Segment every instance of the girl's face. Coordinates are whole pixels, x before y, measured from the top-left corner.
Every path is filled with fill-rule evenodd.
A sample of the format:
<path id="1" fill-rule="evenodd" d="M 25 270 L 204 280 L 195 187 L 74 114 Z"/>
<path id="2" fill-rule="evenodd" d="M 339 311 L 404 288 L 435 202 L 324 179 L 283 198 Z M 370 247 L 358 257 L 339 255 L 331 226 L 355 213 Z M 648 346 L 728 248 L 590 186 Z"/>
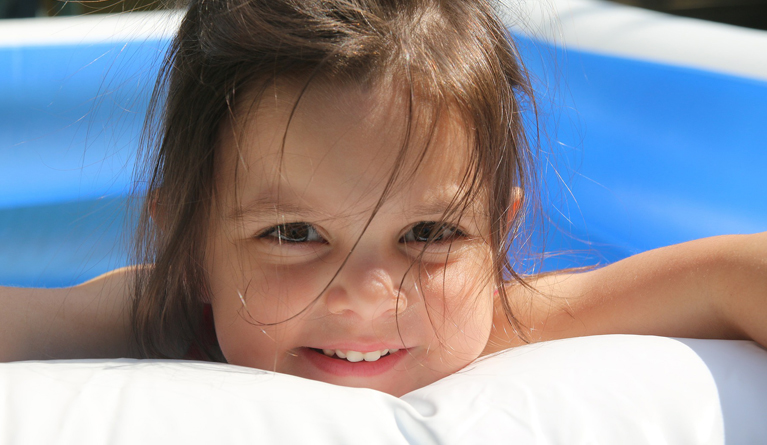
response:
<path id="1" fill-rule="evenodd" d="M 454 373 L 478 357 L 488 341 L 492 317 L 491 261 L 487 241 L 489 224 L 481 202 L 441 226 L 442 214 L 456 197 L 468 163 L 469 136 L 458 120 L 445 111 L 431 134 L 418 130 L 418 112 L 414 118 L 404 162 L 390 193 L 370 219 L 392 173 L 407 132 L 407 93 L 393 88 L 317 85 L 310 88 L 293 111 L 299 89 L 286 83 L 267 88 L 259 102 L 235 110 L 238 118 L 222 126 L 216 175 L 217 193 L 206 259 L 212 293 L 211 301 L 219 344 L 229 363 L 285 373 L 340 385 L 372 388 L 398 396 Z M 427 142 L 429 150 L 417 169 L 420 153 Z M 436 240 L 423 249 L 430 235 Z"/>

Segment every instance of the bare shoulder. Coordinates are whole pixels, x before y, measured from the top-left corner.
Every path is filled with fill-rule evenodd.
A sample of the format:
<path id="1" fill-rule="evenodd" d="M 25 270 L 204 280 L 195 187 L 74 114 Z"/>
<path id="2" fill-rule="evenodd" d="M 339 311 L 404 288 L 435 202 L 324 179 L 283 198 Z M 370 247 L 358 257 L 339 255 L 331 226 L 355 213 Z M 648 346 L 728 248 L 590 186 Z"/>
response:
<path id="1" fill-rule="evenodd" d="M 511 322 L 506 313 L 499 295 L 495 300 L 492 332 L 485 354 L 491 353 L 528 343 L 567 337 L 576 335 L 562 329 L 562 325 L 570 325 L 583 302 L 581 296 L 593 275 L 593 271 L 564 272 L 550 273 L 528 277 L 521 283 L 510 283 L 505 287 L 507 301 L 516 322 Z"/>
<path id="2" fill-rule="evenodd" d="M 0 317 L 0 361 L 113 357 L 133 356 L 130 329 L 129 307 L 131 295 L 130 284 L 135 269 L 129 267 L 113 271 L 73 287 L 48 289 L 0 287 L 0 301 L 5 309 Z"/>
<path id="3" fill-rule="evenodd" d="M 524 343 L 579 336 L 605 334 L 639 334 L 682 337 L 735 339 L 746 338 L 767 344 L 767 232 L 750 235 L 730 235 L 707 238 L 647 251 L 607 266 L 580 273 L 554 273 L 531 278 L 526 285 L 512 284 L 507 288 L 508 302 L 520 326 L 516 331 L 506 318 L 499 302 L 496 308 L 492 341 L 495 350 Z"/>

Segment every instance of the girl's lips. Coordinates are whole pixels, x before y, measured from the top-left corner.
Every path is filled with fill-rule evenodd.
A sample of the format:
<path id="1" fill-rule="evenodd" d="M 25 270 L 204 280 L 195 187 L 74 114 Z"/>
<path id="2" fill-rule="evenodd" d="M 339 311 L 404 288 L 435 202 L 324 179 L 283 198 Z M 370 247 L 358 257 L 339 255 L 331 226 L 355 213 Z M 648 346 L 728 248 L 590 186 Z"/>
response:
<path id="1" fill-rule="evenodd" d="M 320 346 L 314 345 L 307 345 L 306 347 L 322 350 L 325 349 L 346 351 L 350 350 L 354 351 L 367 352 L 386 349 L 404 349 L 402 341 L 398 342 L 376 343 L 361 343 L 349 342 L 329 343 L 325 343 Z"/>
<path id="2" fill-rule="evenodd" d="M 328 356 L 321 351 L 306 347 L 301 347 L 298 352 L 299 356 L 321 371 L 332 375 L 346 377 L 354 376 L 359 377 L 367 377 L 381 374 L 391 369 L 401 361 L 408 352 L 406 349 L 401 349 L 395 353 L 386 355 L 375 361 L 369 361 L 351 362 L 347 360 Z"/>

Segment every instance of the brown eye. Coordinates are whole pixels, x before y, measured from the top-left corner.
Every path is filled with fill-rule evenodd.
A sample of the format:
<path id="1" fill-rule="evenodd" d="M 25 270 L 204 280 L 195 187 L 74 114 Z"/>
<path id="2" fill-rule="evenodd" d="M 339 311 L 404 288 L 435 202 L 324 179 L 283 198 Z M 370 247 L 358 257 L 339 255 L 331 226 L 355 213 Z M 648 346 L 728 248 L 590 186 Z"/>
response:
<path id="1" fill-rule="evenodd" d="M 270 238 L 279 243 L 298 243 L 321 242 L 325 241 L 311 224 L 300 222 L 298 223 L 291 223 L 274 226 L 261 233 L 257 238 Z"/>
<path id="2" fill-rule="evenodd" d="M 465 236 L 461 231 L 454 227 L 444 223 L 432 222 L 421 222 L 414 225 L 400 240 L 401 243 L 410 243 L 415 242 L 419 243 L 436 242 L 448 242 L 452 241 L 457 237 Z"/>

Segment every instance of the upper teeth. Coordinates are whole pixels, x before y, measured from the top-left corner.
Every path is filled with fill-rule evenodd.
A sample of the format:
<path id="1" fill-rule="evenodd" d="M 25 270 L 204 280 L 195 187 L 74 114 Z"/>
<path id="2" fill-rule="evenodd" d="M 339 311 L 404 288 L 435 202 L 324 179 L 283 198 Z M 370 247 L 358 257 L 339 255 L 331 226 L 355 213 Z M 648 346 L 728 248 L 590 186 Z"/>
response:
<path id="1" fill-rule="evenodd" d="M 322 349 L 324 354 L 330 357 L 334 355 L 342 359 L 345 359 L 351 362 L 359 362 L 363 360 L 369 362 L 376 361 L 381 357 L 387 354 L 395 354 L 400 349 L 385 349 L 377 351 L 373 351 L 364 353 L 356 351 L 347 351 L 328 349 Z"/>

